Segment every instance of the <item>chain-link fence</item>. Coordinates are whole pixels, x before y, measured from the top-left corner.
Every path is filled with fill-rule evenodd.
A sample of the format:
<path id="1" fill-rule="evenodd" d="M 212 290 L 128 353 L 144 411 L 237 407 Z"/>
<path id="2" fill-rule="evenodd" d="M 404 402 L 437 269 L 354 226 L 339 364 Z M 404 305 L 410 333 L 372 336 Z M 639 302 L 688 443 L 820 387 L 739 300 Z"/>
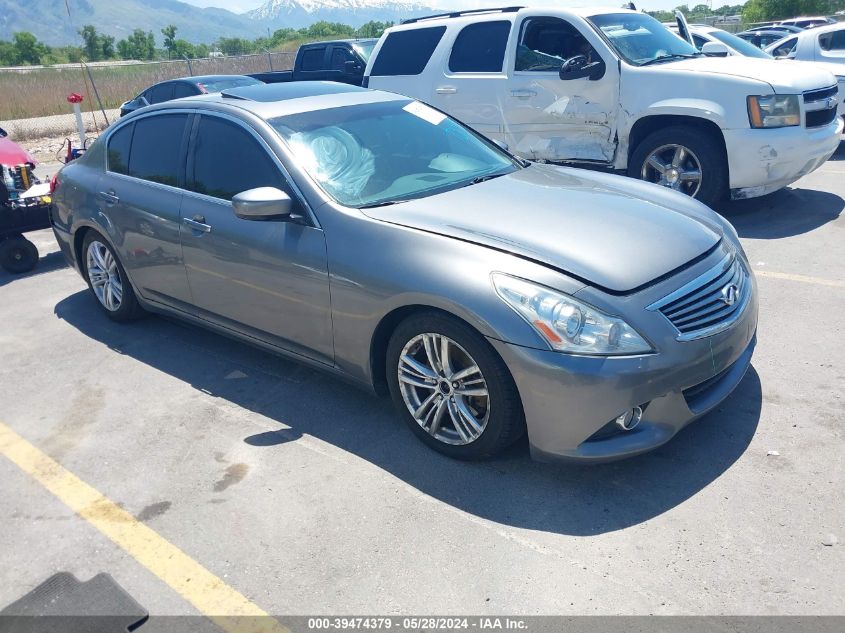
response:
<path id="1" fill-rule="evenodd" d="M 0 68 L 0 121 L 8 122 L 17 119 L 27 119 L 68 113 L 71 109 L 65 98 L 73 92 L 84 95 L 84 110 L 99 109 L 98 95 L 104 109 L 113 108 L 130 99 L 152 84 L 163 80 L 192 75 L 221 74 L 243 74 L 291 69 L 296 55 L 292 51 L 238 56 L 156 62 L 126 62 L 93 65 L 87 70 L 81 65 L 64 65 L 60 67 L 38 67 L 11 70 Z"/>

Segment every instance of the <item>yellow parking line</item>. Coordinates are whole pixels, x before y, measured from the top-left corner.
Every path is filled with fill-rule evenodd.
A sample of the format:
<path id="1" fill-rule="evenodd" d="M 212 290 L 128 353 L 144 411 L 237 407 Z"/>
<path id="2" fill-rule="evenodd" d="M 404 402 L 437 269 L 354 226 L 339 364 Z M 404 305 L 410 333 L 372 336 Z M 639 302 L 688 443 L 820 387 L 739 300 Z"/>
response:
<path id="1" fill-rule="evenodd" d="M 754 272 L 757 277 L 779 279 L 804 283 L 834 287 L 845 288 L 845 281 L 828 279 L 794 274 L 769 271 L 755 269 Z"/>
<path id="2" fill-rule="evenodd" d="M 199 611 L 228 633 L 290 633 L 287 629 L 239 592 L 229 586 L 199 563 L 55 461 L 0 421 L 0 453 L 37 481 L 66 505 L 91 524 L 188 601 Z"/>

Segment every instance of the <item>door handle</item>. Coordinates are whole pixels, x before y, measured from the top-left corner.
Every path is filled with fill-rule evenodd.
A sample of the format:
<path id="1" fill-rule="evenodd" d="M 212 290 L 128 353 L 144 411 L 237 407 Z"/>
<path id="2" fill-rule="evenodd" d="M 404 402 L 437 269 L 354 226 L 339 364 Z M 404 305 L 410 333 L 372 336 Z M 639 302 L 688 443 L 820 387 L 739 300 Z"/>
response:
<path id="1" fill-rule="evenodd" d="M 183 223 L 195 230 L 207 233 L 211 232 L 212 227 L 205 223 L 205 218 L 200 215 L 196 215 L 192 218 L 183 218 Z"/>
<path id="2" fill-rule="evenodd" d="M 524 99 L 530 98 L 536 96 L 536 91 L 528 90 L 512 90 L 510 94 L 512 97 Z"/>
<path id="3" fill-rule="evenodd" d="M 444 94 L 442 95 L 451 94 L 457 94 L 457 88 L 453 86 L 441 86 L 436 88 L 435 92 L 438 94 Z"/>
<path id="4" fill-rule="evenodd" d="M 106 192 L 99 192 L 99 196 L 105 201 L 107 206 L 112 206 L 120 202 L 119 196 L 116 196 L 114 191 L 112 190 Z"/>

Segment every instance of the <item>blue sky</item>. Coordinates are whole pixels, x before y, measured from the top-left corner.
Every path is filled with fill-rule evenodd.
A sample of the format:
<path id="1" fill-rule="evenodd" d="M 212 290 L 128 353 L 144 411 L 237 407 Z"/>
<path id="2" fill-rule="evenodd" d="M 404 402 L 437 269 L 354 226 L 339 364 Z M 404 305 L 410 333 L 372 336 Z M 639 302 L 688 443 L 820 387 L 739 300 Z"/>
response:
<path id="1" fill-rule="evenodd" d="M 212 6 L 224 8 L 237 12 L 241 12 L 258 7 L 263 4 L 265 0 L 182 0 L 194 5 L 204 7 Z M 446 6 L 450 8 L 475 8 L 485 6 L 502 6 L 507 3 L 500 0 L 432 0 L 432 4 L 438 6 Z M 646 0 L 640 3 L 634 0 L 638 8 L 650 10 L 661 9 L 670 9 L 681 4 L 684 0 Z M 571 0 L 556 0 L 554 4 L 569 6 L 619 6 L 623 5 L 623 0 L 608 0 L 604 2 L 592 2 Z M 726 3 L 715 1 L 712 5 L 719 6 Z M 690 5 L 697 4 L 700 0 L 691 0 Z M 537 4 L 551 3 L 550 0 L 543 2 L 537 2 Z"/>

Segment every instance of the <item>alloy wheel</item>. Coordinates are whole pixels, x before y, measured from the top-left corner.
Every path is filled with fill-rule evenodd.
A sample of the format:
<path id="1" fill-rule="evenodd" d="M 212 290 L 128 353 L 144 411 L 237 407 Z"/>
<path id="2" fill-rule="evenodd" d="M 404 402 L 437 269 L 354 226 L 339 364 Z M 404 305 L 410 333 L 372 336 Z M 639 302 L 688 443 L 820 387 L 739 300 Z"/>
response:
<path id="1" fill-rule="evenodd" d="M 490 399 L 487 384 L 479 367 L 466 350 L 453 340 L 443 335 L 434 333 L 423 333 L 412 338 L 405 346 L 399 358 L 398 377 L 401 395 L 408 410 L 419 425 L 430 435 L 441 442 L 452 445 L 467 445 L 478 439 L 485 430 L 490 414 Z"/>
<path id="2" fill-rule="evenodd" d="M 641 179 L 651 182 L 679 191 L 693 197 L 697 195 L 701 188 L 702 180 L 702 171 L 701 164 L 695 153 L 685 146 L 676 144 L 668 144 L 655 149 L 642 164 Z"/>
<path id="3" fill-rule="evenodd" d="M 86 258 L 88 276 L 95 294 L 100 302 L 108 311 L 115 312 L 120 308 L 123 294 L 123 289 L 116 260 L 109 249 L 102 243 L 96 240 L 91 242 L 87 249 Z"/>

